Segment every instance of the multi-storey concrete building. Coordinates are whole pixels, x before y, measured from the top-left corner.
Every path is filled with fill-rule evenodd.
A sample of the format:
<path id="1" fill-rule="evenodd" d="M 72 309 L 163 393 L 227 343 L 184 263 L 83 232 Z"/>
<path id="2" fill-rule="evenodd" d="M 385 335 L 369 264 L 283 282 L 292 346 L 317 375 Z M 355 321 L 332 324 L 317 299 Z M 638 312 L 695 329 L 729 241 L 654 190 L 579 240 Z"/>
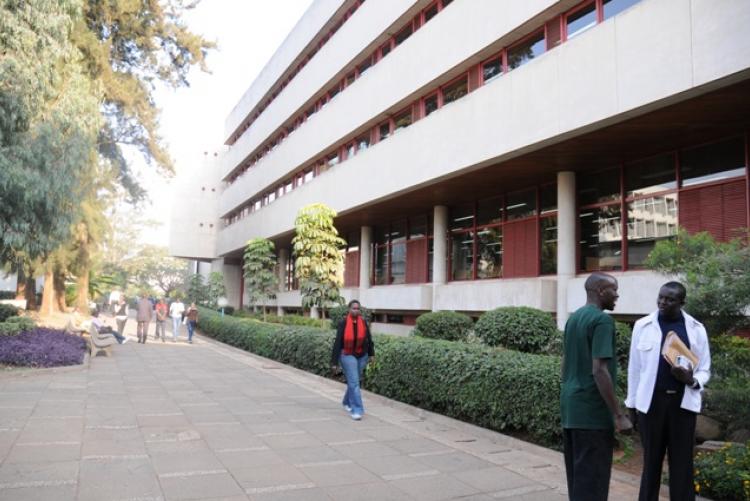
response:
<path id="1" fill-rule="evenodd" d="M 173 225 L 172 253 L 211 261 L 224 272 L 235 304 L 243 300 L 240 264 L 243 246 L 250 237 L 267 237 L 277 244 L 282 287 L 276 306 L 286 310 L 300 308 L 290 253 L 294 217 L 301 206 L 321 201 L 338 211 L 337 227 L 346 240 L 343 294 L 377 310 L 380 322 L 409 324 L 424 311 L 447 309 L 475 313 L 503 305 L 528 305 L 556 313 L 560 323 L 584 301 L 582 282 L 589 271 L 606 270 L 619 277 L 621 293 L 617 314 L 637 316 L 653 309 L 657 286 L 665 279 L 643 268 L 645 257 L 658 240 L 673 237 L 679 224 L 691 231 L 706 230 L 724 240 L 749 223 L 748 168 L 750 134 L 750 3 L 746 0 L 518 0 L 316 0 L 226 119 L 226 149 L 189 176 L 180 207 L 181 221 Z"/>

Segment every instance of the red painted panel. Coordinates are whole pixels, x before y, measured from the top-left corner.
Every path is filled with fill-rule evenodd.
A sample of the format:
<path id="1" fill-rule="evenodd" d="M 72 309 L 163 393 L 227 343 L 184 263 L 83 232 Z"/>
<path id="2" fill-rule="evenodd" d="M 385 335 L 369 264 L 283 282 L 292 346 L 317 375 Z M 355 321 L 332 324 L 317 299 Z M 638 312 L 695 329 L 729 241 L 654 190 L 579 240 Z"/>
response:
<path id="1" fill-rule="evenodd" d="M 359 287 L 359 277 L 360 255 L 360 251 L 351 251 L 346 254 L 345 258 L 344 279 L 344 287 Z"/>
<path id="2" fill-rule="evenodd" d="M 740 236 L 738 229 L 747 227 L 746 212 L 747 196 L 744 180 L 740 180 L 722 186 L 722 200 L 724 220 L 724 232 L 723 236 L 724 240 L 729 240 L 734 237 Z"/>
<path id="3" fill-rule="evenodd" d="M 537 247 L 537 221 L 536 218 L 506 223 L 503 228 L 503 278 L 538 276 L 539 272 L 539 259 Z"/>
<path id="4" fill-rule="evenodd" d="M 428 240 L 424 237 L 423 239 L 411 240 L 407 241 L 406 258 L 406 272 L 405 283 L 427 283 Z"/>
<path id="5" fill-rule="evenodd" d="M 679 224 L 691 233 L 706 231 L 720 241 L 727 241 L 734 237 L 739 236 L 737 230 L 748 225 L 746 214 L 747 196 L 743 179 L 725 184 L 709 186 L 682 191 L 679 195 Z"/>

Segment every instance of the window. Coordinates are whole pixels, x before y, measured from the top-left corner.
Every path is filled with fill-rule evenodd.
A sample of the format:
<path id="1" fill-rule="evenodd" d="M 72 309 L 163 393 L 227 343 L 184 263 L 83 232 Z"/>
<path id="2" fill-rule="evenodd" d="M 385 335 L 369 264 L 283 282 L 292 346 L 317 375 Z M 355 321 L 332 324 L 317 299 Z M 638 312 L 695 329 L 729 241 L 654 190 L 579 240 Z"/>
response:
<path id="1" fill-rule="evenodd" d="M 682 187 L 722 180 L 745 175 L 744 140 L 739 137 L 680 152 L 680 164 Z"/>
<path id="2" fill-rule="evenodd" d="M 596 25 L 597 19 L 596 2 L 591 2 L 591 3 L 570 14 L 565 17 L 567 39 L 570 39 Z"/>
<path id="3" fill-rule="evenodd" d="M 326 157 L 326 164 L 328 168 L 334 167 L 336 165 L 341 161 L 339 154 L 339 153 L 335 152 L 330 154 Z"/>
<path id="4" fill-rule="evenodd" d="M 478 229 L 477 233 L 477 279 L 498 278 L 502 276 L 502 254 L 503 256 L 502 226 Z"/>
<path id="5" fill-rule="evenodd" d="M 391 124 L 390 120 L 389 120 L 380 125 L 378 130 L 379 134 L 379 140 L 381 141 L 385 139 L 390 136 L 391 132 Z"/>
<path id="6" fill-rule="evenodd" d="M 370 147 L 370 136 L 369 134 L 361 136 L 357 140 L 357 152 L 363 151 Z"/>
<path id="7" fill-rule="evenodd" d="M 498 56 L 486 62 L 482 66 L 482 74 L 483 82 L 486 83 L 502 75 L 503 71 L 503 67 L 502 56 Z"/>
<path id="8" fill-rule="evenodd" d="M 372 66 L 372 56 L 368 56 L 362 63 L 361 62 L 357 68 L 360 77 L 362 75 Z"/>
<path id="9" fill-rule="evenodd" d="M 356 76 L 354 72 L 353 72 L 349 74 L 348 74 L 345 79 L 345 84 L 347 87 L 353 83 L 355 82 Z"/>
<path id="10" fill-rule="evenodd" d="M 603 0 L 603 19 L 607 19 L 616 15 L 630 7 L 635 4 L 641 0 Z"/>
<path id="11" fill-rule="evenodd" d="M 654 247 L 657 241 L 677 235 L 677 192 L 668 194 L 631 201 L 627 203 L 627 223 L 628 227 L 627 240 L 628 268 L 642 268 L 648 255 Z"/>
<path id="12" fill-rule="evenodd" d="M 620 168 L 614 168 L 596 173 L 582 173 L 577 176 L 579 205 L 586 205 L 598 203 L 603 203 L 611 201 L 618 200 L 620 196 Z"/>
<path id="13" fill-rule="evenodd" d="M 451 235 L 451 276 L 452 280 L 469 280 L 473 279 L 473 274 L 474 254 L 473 250 L 474 236 L 473 232 L 467 232 L 455 233 Z"/>
<path id="14" fill-rule="evenodd" d="M 407 109 L 398 114 L 394 118 L 394 133 L 399 130 L 408 127 L 412 122 L 412 116 L 411 109 Z"/>
<path id="15" fill-rule="evenodd" d="M 356 153 L 356 142 L 351 142 L 345 147 L 346 157 L 347 160 L 353 157 Z"/>
<path id="16" fill-rule="evenodd" d="M 395 47 L 399 45 L 409 38 L 413 32 L 411 24 L 407 26 L 394 36 Z"/>
<path id="17" fill-rule="evenodd" d="M 466 74 L 454 82 L 447 85 L 443 89 L 443 105 L 446 105 L 464 96 L 468 93 L 468 80 Z"/>
<path id="18" fill-rule="evenodd" d="M 495 197 L 490 199 L 480 200 L 477 205 L 477 213 L 476 215 L 477 225 L 480 226 L 497 223 L 501 223 L 503 221 L 504 209 L 504 202 L 502 197 Z"/>
<path id="19" fill-rule="evenodd" d="M 585 271 L 608 270 L 622 270 L 622 250 L 621 211 L 619 203 L 602 207 L 581 209 L 579 216 L 580 222 L 580 245 L 581 269 Z"/>
<path id="20" fill-rule="evenodd" d="M 628 164 L 625 167 L 625 191 L 627 197 L 636 197 L 675 189 L 677 185 L 676 180 L 676 169 L 674 155 L 670 153 L 664 155 L 660 155 Z"/>
<path id="21" fill-rule="evenodd" d="M 508 220 L 520 219 L 536 215 L 536 189 L 520 192 L 512 193 L 507 196 L 507 202 L 506 211 Z"/>
<path id="22" fill-rule="evenodd" d="M 557 211 L 557 188 L 556 184 L 549 184 L 541 187 L 540 190 L 540 212 L 542 215 L 548 213 Z"/>
<path id="23" fill-rule="evenodd" d="M 556 260 L 557 254 L 557 215 L 548 217 L 540 218 L 540 239 L 541 245 L 540 254 L 541 274 L 553 274 L 557 272 L 557 264 Z"/>
<path id="24" fill-rule="evenodd" d="M 312 180 L 314 176 L 314 173 L 312 169 L 310 169 L 304 172 L 303 182 L 308 182 Z"/>
<path id="25" fill-rule="evenodd" d="M 392 50 L 392 46 L 391 45 L 392 41 L 390 40 L 384 44 L 380 49 L 380 57 L 381 59 L 387 56 L 390 51 Z"/>
<path id="26" fill-rule="evenodd" d="M 540 31 L 507 51 L 507 59 L 508 69 L 511 70 L 519 67 L 539 56 L 545 52 L 545 43 L 544 32 Z"/>
<path id="27" fill-rule="evenodd" d="M 423 114 L 425 117 L 438 109 L 439 106 L 438 95 L 437 93 L 427 97 L 423 99 Z"/>
<path id="28" fill-rule="evenodd" d="M 436 2 L 426 9 L 424 11 L 424 21 L 425 23 L 432 19 L 438 12 L 438 7 L 437 2 Z"/>

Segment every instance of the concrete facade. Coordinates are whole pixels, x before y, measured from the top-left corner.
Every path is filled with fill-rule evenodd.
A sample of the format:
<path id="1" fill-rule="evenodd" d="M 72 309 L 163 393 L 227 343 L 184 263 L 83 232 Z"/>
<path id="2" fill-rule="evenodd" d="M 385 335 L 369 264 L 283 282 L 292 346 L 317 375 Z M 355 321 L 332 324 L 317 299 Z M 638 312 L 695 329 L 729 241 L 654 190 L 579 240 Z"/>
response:
<path id="1" fill-rule="evenodd" d="M 377 311 L 408 315 L 433 310 L 458 310 L 474 314 L 503 305 L 525 305 L 556 313 L 559 326 L 583 301 L 583 281 L 590 270 L 581 269 L 578 177 L 588 177 L 597 162 L 595 149 L 610 163 L 607 141 L 617 144 L 622 158 L 639 158 L 719 139 L 671 117 L 694 108 L 693 119 L 708 131 L 713 123 L 722 123 L 722 135 L 743 135 L 747 153 L 750 118 L 722 113 L 709 104 L 722 98 L 727 110 L 745 108 L 749 98 L 738 97 L 750 81 L 750 38 L 742 30 L 750 21 L 750 3 L 742 0 L 639 0 L 613 17 L 598 19 L 596 25 L 566 40 L 565 24 L 580 2 L 541 0 L 508 3 L 491 0 L 453 1 L 303 122 L 239 176 L 234 174 L 275 135 L 357 66 L 361 60 L 434 4 L 426 1 L 388 0 L 362 3 L 276 95 L 275 86 L 355 1 L 318 0 L 314 3 L 228 117 L 225 130 L 230 145 L 211 167 L 191 179 L 193 194 L 200 183 L 219 186 L 215 199 L 194 205 L 193 221 L 212 220 L 217 231 L 194 242 L 174 232 L 173 254 L 235 262 L 248 238 L 263 237 L 275 241 L 278 249 L 288 245 L 298 209 L 320 201 L 337 211 L 340 232 L 359 235 L 359 281 L 341 292 L 347 299 L 356 298 Z M 452 209 L 477 194 L 504 193 L 544 183 L 556 184 L 556 273 L 523 277 L 455 281 L 449 273 L 452 258 L 449 237 Z M 417 213 L 431 215 L 431 280 L 378 286 L 374 278 L 376 228 Z M 262 206 L 243 212 L 242 208 L 342 146 L 370 131 L 408 106 L 422 107 L 420 99 L 466 73 L 469 93 L 408 125 Z M 656 290 L 665 277 L 626 265 L 612 272 L 622 283 L 618 314 L 639 316 L 652 310 Z M 482 62 L 545 26 L 547 50 L 525 64 L 483 83 Z M 300 308 L 299 292 L 283 290 L 275 301 L 279 310 Z M 264 109 L 235 141 L 236 129 L 264 103 Z M 563 32 L 559 43 L 551 39 L 555 22 Z M 680 144 L 681 126 L 694 135 Z M 239 283 L 235 271 L 227 290 Z M 664 145 L 654 137 L 664 132 Z"/>

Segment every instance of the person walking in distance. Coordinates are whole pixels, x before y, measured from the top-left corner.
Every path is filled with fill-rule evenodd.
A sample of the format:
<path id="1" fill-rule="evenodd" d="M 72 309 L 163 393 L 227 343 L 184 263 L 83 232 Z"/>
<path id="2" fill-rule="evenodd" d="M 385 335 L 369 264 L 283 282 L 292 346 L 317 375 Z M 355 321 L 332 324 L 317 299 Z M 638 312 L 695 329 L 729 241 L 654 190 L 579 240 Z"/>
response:
<path id="1" fill-rule="evenodd" d="M 176 297 L 170 306 L 169 313 L 172 320 L 173 330 L 173 342 L 177 341 L 179 334 L 179 327 L 182 320 L 185 309 L 184 305 L 179 297 Z"/>
<path id="2" fill-rule="evenodd" d="M 117 327 L 117 331 L 119 335 L 123 336 L 125 327 L 129 316 L 129 308 L 127 304 L 127 298 L 122 294 L 119 298 L 118 303 L 115 310 L 115 318 Z"/>
<path id="3" fill-rule="evenodd" d="M 584 282 L 588 303 L 572 314 L 566 323 L 563 342 L 564 351 L 562 373 L 561 408 L 564 454 L 569 500 L 574 501 L 606 501 L 608 497 L 614 442 L 614 431 L 627 432 L 632 429 L 632 424 L 619 405 L 615 395 L 616 368 L 615 333 L 614 320 L 603 310 L 613 310 L 618 296 L 618 283 L 613 276 L 603 273 L 594 273 Z"/>
<path id="4" fill-rule="evenodd" d="M 138 304 L 137 311 L 137 332 L 138 342 L 145 344 L 147 339 L 148 327 L 152 317 L 152 303 L 145 294 L 141 294 Z"/>
<path id="5" fill-rule="evenodd" d="M 631 343 L 628 370 L 628 390 L 625 404 L 630 410 L 632 419 L 636 419 L 643 449 L 643 468 L 638 501 L 655 501 L 659 499 L 664 456 L 668 451 L 669 489 L 671 501 L 691 501 L 695 499 L 693 458 L 697 415 L 701 409 L 703 389 L 710 377 L 711 360 L 707 332 L 702 324 L 682 310 L 686 297 L 686 288 L 680 282 L 668 282 L 660 288 L 657 300 L 657 310 L 635 323 Z M 669 332 L 676 334 L 682 342 L 699 359 L 696 366 L 685 359 L 684 366 L 671 366 L 661 354 Z"/>
<path id="6" fill-rule="evenodd" d="M 374 345 L 368 324 L 361 315 L 359 301 L 353 300 L 348 303 L 349 311 L 346 317 L 339 322 L 332 350 L 331 361 L 332 371 L 340 363 L 344 373 L 347 386 L 342 403 L 343 407 L 350 415 L 353 420 L 361 420 L 364 413 L 364 408 L 361 395 L 360 382 L 364 369 L 368 363 L 374 361 Z"/>
<path id="7" fill-rule="evenodd" d="M 192 340 L 195 329 L 197 325 L 198 317 L 198 310 L 195 302 L 192 302 L 189 307 L 186 311 L 185 315 L 187 322 L 188 338 L 188 342 L 192 345 Z"/>
<path id="8" fill-rule="evenodd" d="M 164 298 L 160 298 L 155 307 L 155 340 L 160 338 L 162 342 L 165 342 L 165 324 L 168 314 L 168 309 L 166 304 Z"/>

